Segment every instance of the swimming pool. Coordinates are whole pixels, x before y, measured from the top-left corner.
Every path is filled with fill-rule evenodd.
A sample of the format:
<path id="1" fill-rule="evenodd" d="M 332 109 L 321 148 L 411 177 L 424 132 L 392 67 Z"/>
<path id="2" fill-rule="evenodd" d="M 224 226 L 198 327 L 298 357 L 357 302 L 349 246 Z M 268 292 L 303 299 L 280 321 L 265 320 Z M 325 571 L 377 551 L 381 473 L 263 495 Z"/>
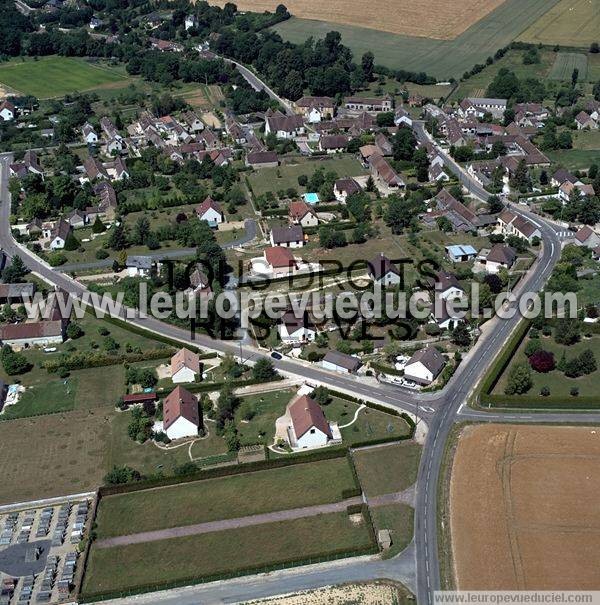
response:
<path id="1" fill-rule="evenodd" d="M 318 193 L 314 192 L 309 192 L 311 193 L 307 193 L 303 194 L 303 198 L 306 203 L 311 204 L 315 204 L 319 202 L 320 200 Z"/>

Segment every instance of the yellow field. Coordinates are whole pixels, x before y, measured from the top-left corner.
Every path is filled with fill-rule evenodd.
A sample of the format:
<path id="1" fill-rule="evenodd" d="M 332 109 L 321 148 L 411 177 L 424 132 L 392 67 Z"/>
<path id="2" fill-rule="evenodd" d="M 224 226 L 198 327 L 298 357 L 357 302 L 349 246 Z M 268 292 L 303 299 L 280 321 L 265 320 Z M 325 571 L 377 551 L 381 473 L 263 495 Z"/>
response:
<path id="1" fill-rule="evenodd" d="M 520 40 L 533 43 L 556 44 L 567 46 L 586 47 L 592 43 L 600 41 L 600 0 L 562 0 L 551 9 L 521 35 Z"/>
<path id="2" fill-rule="evenodd" d="M 326 2 L 319 0 L 288 0 L 285 5 L 292 15 L 296 17 L 369 28 L 399 34 L 445 40 L 452 40 L 504 3 L 504 0 L 463 0 L 459 3 L 440 0 L 374 0 L 366 6 L 362 3 L 337 0 Z M 257 12 L 274 11 L 281 0 L 240 0 L 235 3 L 238 9 Z M 223 6 L 226 0 L 216 0 L 215 4 Z"/>

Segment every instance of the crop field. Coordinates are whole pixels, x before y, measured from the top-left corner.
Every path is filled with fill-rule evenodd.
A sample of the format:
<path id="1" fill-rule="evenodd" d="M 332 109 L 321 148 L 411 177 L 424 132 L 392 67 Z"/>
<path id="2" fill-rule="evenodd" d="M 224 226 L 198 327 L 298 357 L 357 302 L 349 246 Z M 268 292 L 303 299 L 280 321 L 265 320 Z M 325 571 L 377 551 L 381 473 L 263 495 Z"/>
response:
<path id="1" fill-rule="evenodd" d="M 435 39 L 435 27 L 428 25 L 444 3 L 424 4 L 423 23 L 427 23 L 429 31 L 417 34 L 396 28 L 391 31 L 389 27 L 381 26 L 382 32 L 364 26 L 365 13 L 376 14 L 372 7 L 366 12 L 359 3 L 361 13 L 359 22 L 363 27 L 340 23 L 332 16 L 331 4 L 323 5 L 328 10 L 322 21 L 305 10 L 297 13 L 288 5 L 294 17 L 273 27 L 283 38 L 300 44 L 309 37 L 322 38 L 332 29 L 341 32 L 343 43 L 350 47 L 357 58 L 370 49 L 374 54 L 376 63 L 392 68 L 426 72 L 440 79 L 459 77 L 477 63 L 484 63 L 488 57 L 517 38 L 526 28 L 537 21 L 560 0 L 506 0 L 496 4 L 496 8 L 478 20 L 468 19 L 469 27 L 453 38 L 447 35 L 445 39 Z M 381 12 L 382 17 L 388 22 L 391 14 L 397 14 L 401 20 L 405 16 L 406 5 L 401 10 Z M 446 3 L 450 10 L 456 10 L 456 4 Z M 349 3 L 340 3 L 346 11 Z"/>
<path id="2" fill-rule="evenodd" d="M 440 39 L 453 39 L 502 4 L 503 0 L 464 0 L 458 4 L 440 1 L 414 0 L 410 2 L 403 2 L 401 7 L 389 0 L 374 0 L 367 11 L 361 2 L 346 2 L 339 0 L 325 4 L 319 0 L 288 0 L 286 6 L 292 15 L 302 18 L 326 21 L 341 24 L 359 26 L 392 33 Z M 239 9 L 257 11 L 274 11 L 279 3 L 277 0 L 242 0 L 236 3 Z"/>
<path id="3" fill-rule="evenodd" d="M 9 62 L 0 64 L 0 82 L 3 86 L 20 93 L 33 95 L 41 99 L 51 98 L 61 96 L 71 92 L 83 91 L 98 88 L 120 88 L 129 82 L 130 78 L 116 68 L 112 68 L 101 64 L 93 64 L 78 58 L 52 56 L 33 60 L 13 60 Z"/>
<path id="4" fill-rule="evenodd" d="M 480 425 L 466 427 L 460 435 L 451 473 L 450 490 L 450 523 L 456 588 L 460 590 L 587 590 L 599 589 L 597 563 L 600 552 L 597 530 L 600 523 L 600 509 L 597 505 L 600 489 L 599 473 L 600 453 L 599 429 L 591 427 L 495 425 Z"/>
<path id="5" fill-rule="evenodd" d="M 577 69 L 579 73 L 579 79 L 582 81 L 587 78 L 588 66 L 588 59 L 586 55 L 581 53 L 568 53 L 560 52 L 556 57 L 555 61 L 549 76 L 552 79 L 564 81 L 570 81 L 574 70 Z"/>
<path id="6" fill-rule="evenodd" d="M 523 32 L 519 40 L 532 43 L 553 44 L 586 48 L 593 42 L 598 41 L 598 33 L 600 29 L 600 0 L 561 0 L 539 19 Z"/>

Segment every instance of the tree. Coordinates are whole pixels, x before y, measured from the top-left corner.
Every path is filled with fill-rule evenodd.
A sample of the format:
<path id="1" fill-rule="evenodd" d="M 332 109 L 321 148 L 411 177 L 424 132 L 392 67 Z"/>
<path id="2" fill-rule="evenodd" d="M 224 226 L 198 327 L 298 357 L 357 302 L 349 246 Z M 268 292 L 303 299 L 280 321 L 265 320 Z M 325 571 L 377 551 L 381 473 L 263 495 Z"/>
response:
<path id="1" fill-rule="evenodd" d="M 81 337 L 84 333 L 82 328 L 76 322 L 70 322 L 66 330 L 66 334 L 69 339 L 76 339 Z"/>
<path id="2" fill-rule="evenodd" d="M 260 358 L 255 364 L 252 369 L 252 373 L 253 379 L 258 381 L 265 382 L 272 380 L 277 376 L 277 370 L 275 369 L 271 360 L 266 358 Z"/>
<path id="3" fill-rule="evenodd" d="M 393 234 L 401 234 L 407 228 L 414 224 L 417 216 L 420 210 L 421 204 L 414 198 L 409 198 L 401 199 L 397 194 L 393 194 L 388 197 L 388 202 L 386 210 L 384 214 L 384 219 L 386 223 L 392 230 Z"/>
<path id="4" fill-rule="evenodd" d="M 80 245 L 80 243 L 72 231 L 70 231 L 65 241 L 64 249 L 68 251 L 74 251 L 78 249 Z"/>
<path id="5" fill-rule="evenodd" d="M 579 69 L 574 67 L 571 78 L 571 82 L 573 89 L 577 85 L 579 77 Z"/>
<path id="6" fill-rule="evenodd" d="M 588 51 L 592 54 L 596 54 L 600 53 L 600 46 L 598 42 L 593 42 L 590 46 L 590 50 Z"/>
<path id="7" fill-rule="evenodd" d="M 122 224 L 116 224 L 111 230 L 108 241 L 108 244 L 111 249 L 119 251 L 127 248 L 129 244 L 128 239 L 128 234 L 125 226 L 121 223 Z"/>
<path id="8" fill-rule="evenodd" d="M 5 267 L 2 273 L 2 280 L 6 283 L 20 283 L 29 271 L 22 259 L 19 255 L 15 255 L 12 259 L 11 263 Z"/>
<path id="9" fill-rule="evenodd" d="M 374 65 L 374 56 L 372 52 L 368 51 L 362 55 L 361 62 L 361 66 L 364 77 L 364 79 L 368 82 L 372 81 L 373 77 Z"/>
<path id="10" fill-rule="evenodd" d="M 493 194 L 488 200 L 488 205 L 490 214 L 496 214 L 502 212 L 504 206 L 499 197 Z"/>
<path id="11" fill-rule="evenodd" d="M 579 340 L 581 332 L 581 325 L 578 319 L 562 318 L 556 320 L 554 336 L 555 340 L 558 344 L 571 345 L 575 343 Z"/>
<path id="12" fill-rule="evenodd" d="M 392 140 L 392 150 L 393 158 L 398 161 L 411 161 L 414 156 L 417 143 L 416 135 L 414 133 L 412 129 L 408 128 L 400 127 Z"/>
<path id="13" fill-rule="evenodd" d="M 539 339 L 531 339 L 527 344 L 525 348 L 525 354 L 529 359 L 533 355 L 541 351 L 542 347 L 541 343 Z"/>
<path id="14" fill-rule="evenodd" d="M 123 484 L 138 481 L 142 479 L 141 473 L 129 466 L 114 466 L 104 477 L 104 482 L 109 485 Z"/>
<path id="15" fill-rule="evenodd" d="M 236 452 L 240 449 L 241 445 L 240 440 L 238 435 L 238 431 L 233 421 L 227 421 L 223 430 L 223 438 L 227 446 L 228 452 Z"/>
<path id="16" fill-rule="evenodd" d="M 332 398 L 327 388 L 323 386 L 317 386 L 311 394 L 310 397 L 316 401 L 319 405 L 324 406 L 328 405 L 331 402 Z"/>
<path id="17" fill-rule="evenodd" d="M 229 384 L 225 384 L 221 390 L 217 403 L 216 424 L 217 430 L 221 435 L 228 421 L 233 421 L 236 410 L 240 403 L 240 399 L 234 394 L 232 388 Z"/>
<path id="18" fill-rule="evenodd" d="M 471 336 L 469 331 L 467 321 L 461 321 L 452 332 L 451 337 L 452 342 L 457 345 L 464 347 L 468 346 L 471 342 Z"/>
<path id="19" fill-rule="evenodd" d="M 529 357 L 529 363 L 533 370 L 539 373 L 547 373 L 555 369 L 555 361 L 553 353 L 542 350 L 538 350 Z"/>
<path id="20" fill-rule="evenodd" d="M 10 376 L 22 374 L 30 370 L 32 366 L 24 355 L 21 353 L 13 351 L 9 345 L 5 345 L 0 352 L 0 359 L 2 362 L 3 367 L 6 373 Z"/>
<path id="21" fill-rule="evenodd" d="M 106 227 L 98 215 L 96 218 L 92 226 L 92 231 L 95 235 L 96 234 L 102 233 L 106 231 Z"/>
<path id="22" fill-rule="evenodd" d="M 505 394 L 510 395 L 520 395 L 525 393 L 532 387 L 533 383 L 529 367 L 525 364 L 516 364 L 510 371 L 507 384 L 505 388 Z"/>

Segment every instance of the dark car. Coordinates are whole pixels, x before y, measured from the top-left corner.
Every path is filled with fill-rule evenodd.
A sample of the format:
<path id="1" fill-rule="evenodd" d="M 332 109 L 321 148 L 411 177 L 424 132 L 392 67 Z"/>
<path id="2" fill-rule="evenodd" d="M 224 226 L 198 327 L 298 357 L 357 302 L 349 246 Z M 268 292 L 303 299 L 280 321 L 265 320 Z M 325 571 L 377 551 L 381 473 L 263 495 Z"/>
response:
<path id="1" fill-rule="evenodd" d="M 277 360 L 281 360 L 283 358 L 282 354 L 281 354 L 277 352 L 272 352 L 271 355 L 271 357 Z"/>

